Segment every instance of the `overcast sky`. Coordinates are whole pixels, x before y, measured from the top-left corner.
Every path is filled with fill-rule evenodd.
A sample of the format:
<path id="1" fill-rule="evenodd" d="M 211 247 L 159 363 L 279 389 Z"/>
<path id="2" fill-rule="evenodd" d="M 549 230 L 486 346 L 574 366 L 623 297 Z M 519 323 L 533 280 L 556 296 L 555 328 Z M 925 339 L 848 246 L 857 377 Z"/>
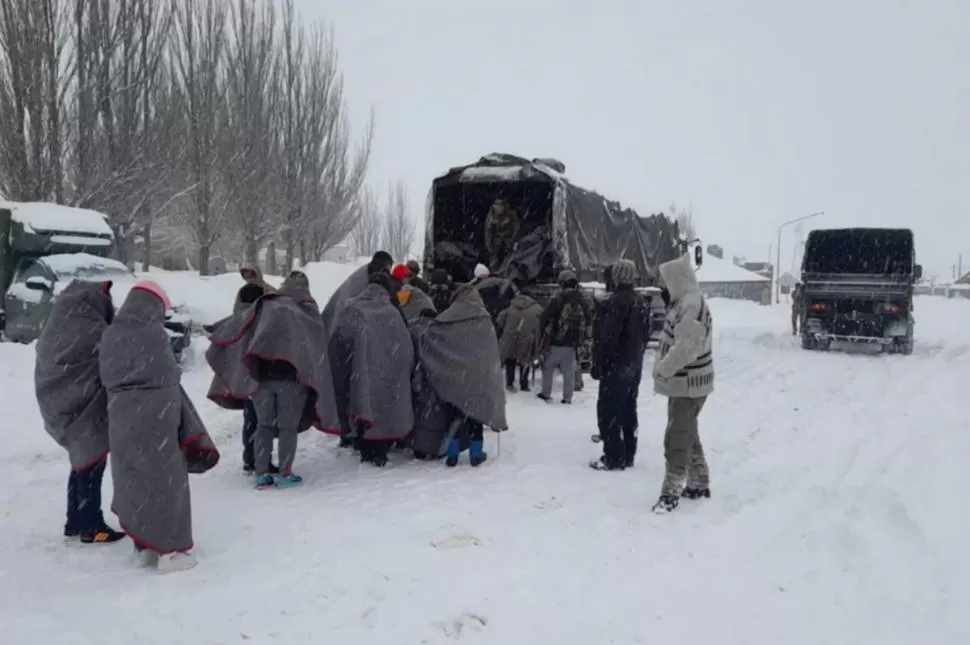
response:
<path id="1" fill-rule="evenodd" d="M 407 183 L 418 218 L 433 176 L 495 150 L 528 157 L 553 156 L 562 160 L 572 181 L 648 213 L 675 203 L 692 204 L 700 237 L 748 260 L 766 260 L 780 222 L 819 210 L 827 212 L 811 226 L 875 225 L 909 227 L 916 232 L 918 257 L 928 273 L 948 278 L 960 252 L 964 254 L 964 271 L 970 270 L 970 0 L 676 0 L 297 0 L 308 17 L 330 20 L 346 78 L 346 96 L 354 118 L 362 125 L 372 104 L 378 113 L 371 177 L 376 187 L 398 178 Z M 790 226 L 782 237 L 783 268 L 790 264 L 796 231 Z"/>

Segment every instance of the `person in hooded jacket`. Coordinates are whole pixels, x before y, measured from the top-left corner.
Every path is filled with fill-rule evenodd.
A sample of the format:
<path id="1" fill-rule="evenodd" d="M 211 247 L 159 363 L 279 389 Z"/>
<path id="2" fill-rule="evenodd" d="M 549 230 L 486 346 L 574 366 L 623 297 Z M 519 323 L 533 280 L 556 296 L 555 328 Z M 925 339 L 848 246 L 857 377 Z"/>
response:
<path id="1" fill-rule="evenodd" d="M 551 400 L 554 374 L 557 369 L 563 374 L 563 404 L 571 404 L 574 390 L 578 348 L 585 340 L 592 321 L 592 316 L 589 304 L 579 289 L 578 278 L 574 272 L 567 269 L 560 272 L 559 279 L 562 289 L 547 305 L 540 319 L 541 328 L 548 338 L 549 346 L 542 368 L 542 391 L 536 396 L 547 402 Z"/>
<path id="2" fill-rule="evenodd" d="M 244 286 L 238 291 L 234 302 L 233 309 L 234 313 L 247 307 L 248 303 L 244 302 L 242 298 L 243 290 L 250 286 L 257 287 L 260 291 L 260 295 L 276 292 L 276 288 L 266 282 L 259 266 L 256 264 L 244 267 L 240 270 L 240 274 L 245 282 Z M 253 293 L 252 288 L 249 293 Z"/>
<path id="3" fill-rule="evenodd" d="M 73 281 L 59 295 L 37 342 L 34 378 L 38 406 L 47 432 L 68 452 L 71 468 L 67 489 L 67 520 L 63 531 L 66 538 L 78 538 L 84 544 L 106 544 L 122 540 L 126 535 L 109 527 L 103 518 L 101 490 L 109 449 L 107 394 L 97 370 L 101 337 L 115 314 L 110 294 L 111 282 L 97 283 Z"/>
<path id="4" fill-rule="evenodd" d="M 689 254 L 659 266 L 661 287 L 669 293 L 670 304 L 668 308 L 653 373 L 655 393 L 668 397 L 667 420 L 664 442 L 666 468 L 660 496 L 654 507 L 654 512 L 668 512 L 677 508 L 680 497 L 695 499 L 710 497 L 708 466 L 698 431 L 698 417 L 714 387 L 714 372 L 712 346 L 712 316 L 699 287 Z"/>
<path id="5" fill-rule="evenodd" d="M 510 305 L 498 314 L 497 325 L 499 337 L 499 353 L 505 369 L 506 387 L 509 392 L 515 392 L 516 367 L 518 369 L 519 389 L 524 392 L 530 391 L 529 384 L 530 371 L 538 351 L 540 328 L 540 319 L 544 309 L 534 299 L 520 292 L 511 301 Z"/>
<path id="6" fill-rule="evenodd" d="M 406 264 L 407 268 L 410 270 L 411 274 L 408 280 L 409 284 L 419 289 L 425 293 L 429 293 L 429 284 L 420 276 L 421 272 L 420 264 L 415 260 L 409 260 Z"/>
<path id="7" fill-rule="evenodd" d="M 497 322 L 498 315 L 508 307 L 518 291 L 512 281 L 508 279 L 490 272 L 488 268 L 480 264 L 475 267 L 473 284 L 478 291 L 493 322 Z"/>
<path id="8" fill-rule="evenodd" d="M 635 292 L 636 268 L 634 263 L 628 260 L 621 260 L 613 265 L 611 272 L 612 294 L 602 302 L 594 328 L 592 377 L 600 382 L 597 404 L 597 420 L 603 447 L 603 456 L 589 465 L 594 469 L 609 471 L 623 470 L 634 465 L 637 448 L 638 419 L 637 402 L 642 373 L 643 359 L 649 332 L 644 325 L 646 305 L 640 295 Z"/>
<path id="9" fill-rule="evenodd" d="M 393 257 L 385 251 L 378 251 L 372 257 L 368 264 L 360 267 L 350 274 L 331 296 L 324 308 L 321 315 L 327 334 L 329 335 L 333 322 L 340 310 L 348 300 L 362 293 L 370 283 L 370 277 L 375 273 L 384 273 L 389 275 L 394 265 Z"/>

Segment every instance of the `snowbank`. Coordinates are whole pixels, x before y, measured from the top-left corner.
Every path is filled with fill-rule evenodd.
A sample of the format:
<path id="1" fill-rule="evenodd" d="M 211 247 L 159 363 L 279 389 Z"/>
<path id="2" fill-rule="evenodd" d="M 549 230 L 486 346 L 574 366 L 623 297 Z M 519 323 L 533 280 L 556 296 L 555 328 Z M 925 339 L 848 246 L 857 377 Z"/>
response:
<path id="1" fill-rule="evenodd" d="M 50 203 L 36 202 L 0 202 L 0 207 L 10 209 L 12 213 L 13 220 L 36 232 L 68 232 L 97 235 L 114 235 L 107 222 L 106 215 L 96 211 Z M 89 242 L 88 238 L 83 238 L 85 244 Z"/>

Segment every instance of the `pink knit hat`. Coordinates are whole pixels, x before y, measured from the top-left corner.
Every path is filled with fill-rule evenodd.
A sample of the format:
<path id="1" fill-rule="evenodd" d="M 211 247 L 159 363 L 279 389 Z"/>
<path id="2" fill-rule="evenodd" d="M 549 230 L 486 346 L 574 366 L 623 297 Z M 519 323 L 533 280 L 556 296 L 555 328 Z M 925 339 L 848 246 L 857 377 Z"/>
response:
<path id="1" fill-rule="evenodd" d="M 171 310 L 172 308 L 172 303 L 165 291 L 155 282 L 151 280 L 140 280 L 131 288 L 134 290 L 136 289 L 148 292 L 160 299 L 166 311 Z"/>

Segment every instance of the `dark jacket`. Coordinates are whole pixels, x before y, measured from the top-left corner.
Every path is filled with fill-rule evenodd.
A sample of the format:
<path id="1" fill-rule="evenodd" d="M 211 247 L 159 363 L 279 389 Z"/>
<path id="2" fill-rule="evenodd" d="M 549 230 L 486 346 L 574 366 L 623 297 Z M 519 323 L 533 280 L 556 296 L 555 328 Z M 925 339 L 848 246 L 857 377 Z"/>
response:
<path id="1" fill-rule="evenodd" d="M 590 306 L 583 294 L 576 288 L 566 288 L 552 299 L 543 312 L 540 323 L 542 329 L 548 332 L 551 346 L 579 348 L 585 340 L 586 334 L 592 323 L 592 315 Z M 583 329 L 577 334 L 569 334 L 560 329 L 560 311 L 567 304 L 580 304 L 583 311 Z"/>
<path id="2" fill-rule="evenodd" d="M 634 291 L 631 286 L 625 285 L 618 287 L 610 297 L 604 300 L 598 314 L 594 331 L 592 355 L 593 371 L 599 378 L 617 368 L 626 366 L 641 367 L 644 353 L 649 336 L 650 312 L 642 297 Z"/>
<path id="3" fill-rule="evenodd" d="M 476 282 L 475 287 L 478 291 L 487 310 L 493 321 L 497 320 L 498 315 L 510 306 L 512 300 L 516 295 L 516 290 L 511 281 L 497 276 L 488 276 Z"/>

